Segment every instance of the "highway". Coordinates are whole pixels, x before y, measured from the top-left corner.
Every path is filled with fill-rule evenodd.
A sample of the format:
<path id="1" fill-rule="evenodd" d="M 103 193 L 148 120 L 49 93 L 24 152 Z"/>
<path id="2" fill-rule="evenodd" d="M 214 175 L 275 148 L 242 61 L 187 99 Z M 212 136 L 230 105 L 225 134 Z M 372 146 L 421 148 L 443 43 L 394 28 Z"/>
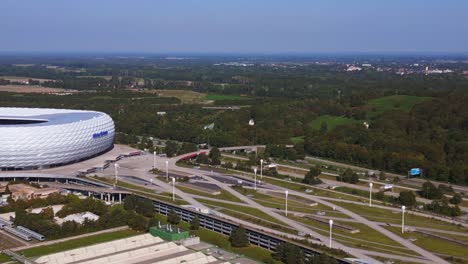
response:
<path id="1" fill-rule="evenodd" d="M 402 238 L 383 228 L 379 225 L 370 221 L 363 217 L 344 208 L 338 206 L 330 202 L 321 199 L 314 196 L 291 190 L 290 193 L 325 205 L 330 207 L 334 207 L 339 211 L 351 217 L 357 221 L 365 224 L 391 239 L 403 245 L 424 257 L 428 260 L 435 263 L 449 263 L 434 254 L 415 245 L 407 240 Z M 257 209 L 266 212 L 281 221 L 303 232 L 312 234 L 323 241 L 327 241 L 328 238 L 315 232 L 310 232 L 313 231 L 275 212 L 272 208 L 267 208 L 259 204 L 234 190 L 227 185 L 212 178 L 209 181 L 217 184 L 224 189 L 244 202 Z M 194 169 L 180 167 L 176 166 L 176 162 L 180 157 L 175 157 L 168 160 L 169 169 L 175 169 L 178 171 L 182 171 L 191 174 L 199 174 L 199 171 Z M 357 257 L 365 259 L 369 259 L 369 257 L 364 256 L 350 248 L 343 245 L 334 245 L 339 248 L 343 249 Z M 272 186 L 276 188 L 282 188 L 277 186 Z M 190 155 L 191 154 L 186 154 L 183 156 Z M 281 190 L 284 192 L 285 189 Z"/>
<path id="2" fill-rule="evenodd" d="M 383 228 L 384 223 L 370 220 L 347 209 L 336 205 L 334 202 L 346 202 L 366 206 L 367 203 L 352 201 L 328 197 L 321 197 L 289 189 L 290 194 L 330 207 L 350 217 L 350 219 L 339 221 L 352 221 L 362 223 L 408 249 L 420 255 L 422 257 L 398 255 L 391 257 L 386 253 L 354 248 L 345 245 L 333 240 L 333 247 L 341 249 L 356 257 L 375 263 L 381 263 L 372 257 L 374 256 L 395 259 L 407 262 L 427 263 L 429 261 L 433 263 L 449 263 L 438 256 Z M 118 179 L 128 181 L 132 176 L 143 180 L 139 181 L 132 181 L 132 184 L 142 185 L 148 181 L 154 183 L 143 185 L 147 188 L 172 193 L 172 184 L 157 178 L 149 171 L 154 163 L 159 170 L 165 172 L 167 167 L 168 172 L 183 175 L 202 175 L 200 170 L 196 169 L 176 166 L 176 162 L 182 157 L 198 153 L 198 151 L 171 158 L 148 155 L 144 155 L 130 158 L 119 161 L 118 175 L 125 176 Z M 196 199 L 201 198 L 241 206 L 248 206 L 269 214 L 286 225 L 320 240 L 309 240 L 313 243 L 319 243 L 328 245 L 328 237 L 318 233 L 306 226 L 284 216 L 281 210 L 263 206 L 254 200 L 236 191 L 228 184 L 223 183 L 208 175 L 203 175 L 204 179 L 211 183 L 215 184 L 242 201 L 241 203 L 217 199 L 183 192 L 175 186 L 174 191 L 176 195 L 198 209 L 210 210 Z M 225 214 L 220 214 L 225 218 L 240 224 L 252 227 L 269 233 L 296 239 L 305 239 L 301 236 L 289 234 L 242 220 Z M 13 173 L 0 173 L 0 177 L 10 175 L 41 178 L 41 173 L 26 173 L 17 172 Z M 42 174 L 52 177 L 73 179 L 72 172 L 68 172 L 65 176 L 55 169 L 53 174 Z M 115 168 L 111 166 L 98 174 L 105 177 L 114 178 Z M 267 184 L 262 187 L 269 187 L 269 192 L 276 192 L 284 194 L 285 188 L 274 185 Z M 263 147 L 259 146 L 245 146 L 229 148 L 228 150 L 247 149 Z M 407 213 L 438 219 L 434 216 L 412 211 Z M 375 204 L 376 207 L 394 211 L 398 209 L 386 206 Z M 426 231 L 441 232 L 441 230 L 428 228 Z M 252 180 L 251 177 L 235 175 L 242 178 Z M 93 191 L 100 191 L 101 187 L 93 187 Z M 453 222 L 445 218 L 440 217 L 442 221 Z M 319 188 L 307 185 L 309 189 Z M 359 188 L 368 190 L 368 188 L 361 186 Z M 453 235 L 460 233 L 453 231 Z M 336 183 L 331 180 L 329 184 Z M 356 184 L 351 187 L 356 188 Z"/>

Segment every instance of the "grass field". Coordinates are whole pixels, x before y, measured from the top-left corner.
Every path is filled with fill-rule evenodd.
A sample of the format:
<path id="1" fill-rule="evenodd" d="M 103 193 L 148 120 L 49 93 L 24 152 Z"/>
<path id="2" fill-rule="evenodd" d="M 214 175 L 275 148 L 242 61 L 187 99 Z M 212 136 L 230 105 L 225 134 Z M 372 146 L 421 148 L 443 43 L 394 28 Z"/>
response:
<path id="1" fill-rule="evenodd" d="M 45 87 L 30 85 L 13 85 L 9 84 L 11 85 L 1 85 L 0 88 L 0 92 L 4 92 L 25 93 L 52 93 L 71 92 L 76 92 L 76 91 L 61 89 L 63 88 L 53 88 Z"/>
<path id="2" fill-rule="evenodd" d="M 220 100 L 245 100 L 250 99 L 249 97 L 245 96 L 234 95 L 216 94 L 209 94 L 204 97 L 205 100 L 213 101 Z"/>
<path id="3" fill-rule="evenodd" d="M 206 103 L 206 99 L 205 98 L 206 94 L 187 90 L 157 90 L 149 89 L 151 90 L 137 91 L 139 92 L 157 94 L 161 97 L 173 97 L 178 98 L 181 102 L 183 104 L 201 104 Z"/>
<path id="4" fill-rule="evenodd" d="M 387 96 L 371 100 L 368 104 L 371 108 L 371 110 L 367 115 L 372 118 L 390 110 L 399 110 L 403 111 L 408 112 L 417 104 L 429 99 L 429 97 L 423 97 L 403 95 L 396 95 L 392 96 Z"/>
<path id="5" fill-rule="evenodd" d="M 415 252 L 406 249 L 398 243 L 390 239 L 376 231 L 362 224 L 346 222 L 343 225 L 352 226 L 360 230 L 360 232 L 352 234 L 345 230 L 335 227 L 333 232 L 334 234 L 334 239 L 346 245 L 364 249 L 369 249 L 389 253 L 398 253 L 411 254 Z M 300 217 L 290 216 L 288 218 L 295 220 L 304 224 L 318 233 L 325 235 L 329 235 L 329 228 L 328 224 Z"/>
<path id="6" fill-rule="evenodd" d="M 0 76 L 0 79 L 8 80 L 12 82 L 25 82 L 31 79 L 31 80 L 38 81 L 41 83 L 49 81 L 53 81 L 52 79 L 34 78 L 27 77 L 11 76 Z"/>
<path id="7" fill-rule="evenodd" d="M 338 205 L 359 214 L 364 217 L 368 218 L 369 220 L 382 222 L 394 224 L 401 224 L 401 214 L 400 210 L 396 208 L 392 210 L 385 209 L 373 207 L 371 208 L 367 206 L 347 203 L 341 202 L 334 202 Z M 435 228 L 445 230 L 457 231 L 462 232 L 466 232 L 466 229 L 456 225 L 421 216 L 418 216 L 410 214 L 405 214 L 405 224 L 411 226 L 415 226 Z"/>
<path id="8" fill-rule="evenodd" d="M 235 196 L 224 190 L 220 190 L 221 194 L 217 195 L 215 195 L 202 191 L 187 187 L 179 185 L 176 187 L 183 192 L 193 194 L 207 197 L 222 200 L 226 200 L 234 202 L 243 202 Z"/>
<path id="9" fill-rule="evenodd" d="M 201 199 L 195 199 L 206 205 L 213 207 L 219 207 L 237 211 L 239 211 L 252 216 L 267 220 L 274 223 L 282 224 L 284 223 L 271 216 L 257 209 L 248 206 L 240 207 L 237 205 L 230 204 L 219 202 L 209 200 Z"/>
<path id="10" fill-rule="evenodd" d="M 107 233 L 106 233 L 85 237 L 71 240 L 51 245 L 35 247 L 21 251 L 19 252 L 27 257 L 32 257 L 41 256 L 63 251 L 96 244 L 120 239 L 141 234 L 140 232 L 134 231 L 130 229 Z"/>
<path id="11" fill-rule="evenodd" d="M 0 263 L 2 263 L 7 262 L 11 260 L 9 256 L 2 254 L 0 254 Z"/>
<path id="12" fill-rule="evenodd" d="M 290 141 L 294 143 L 292 144 L 297 144 L 302 143 L 304 142 L 304 138 L 306 137 L 303 136 L 295 136 L 297 137 L 292 137 L 291 136 Z"/>
<path id="13" fill-rule="evenodd" d="M 95 75 L 97 76 L 77 76 L 77 78 L 101 78 L 107 80 L 105 81 L 110 81 L 112 78 L 112 76 L 103 75 L 99 76 Z"/>
<path id="14" fill-rule="evenodd" d="M 452 256 L 457 257 L 461 257 L 468 258 L 468 251 L 465 247 L 435 238 L 429 237 L 419 234 L 408 232 L 401 234 L 401 229 L 397 227 L 387 227 L 385 228 L 407 239 L 412 238 L 418 239 L 413 243 L 431 252 L 443 254 Z"/>
<path id="15" fill-rule="evenodd" d="M 318 130 L 320 129 L 322 123 L 324 122 L 328 125 L 327 126 L 328 131 L 332 130 L 336 127 L 342 125 L 346 125 L 360 122 L 357 120 L 341 116 L 322 115 L 317 118 L 310 123 L 310 125 L 313 129 Z"/>

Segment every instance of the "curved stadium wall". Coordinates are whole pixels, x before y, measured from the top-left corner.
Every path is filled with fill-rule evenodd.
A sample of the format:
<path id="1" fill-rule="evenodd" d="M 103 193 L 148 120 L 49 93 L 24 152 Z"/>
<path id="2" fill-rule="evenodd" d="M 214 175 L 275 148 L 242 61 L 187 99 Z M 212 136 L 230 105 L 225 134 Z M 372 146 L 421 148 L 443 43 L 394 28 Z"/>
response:
<path id="1" fill-rule="evenodd" d="M 0 170 L 35 169 L 54 167 L 76 162 L 93 157 L 112 149 L 115 130 L 113 121 L 110 116 L 102 112 L 77 110 L 30 108 L 0 108 Z"/>

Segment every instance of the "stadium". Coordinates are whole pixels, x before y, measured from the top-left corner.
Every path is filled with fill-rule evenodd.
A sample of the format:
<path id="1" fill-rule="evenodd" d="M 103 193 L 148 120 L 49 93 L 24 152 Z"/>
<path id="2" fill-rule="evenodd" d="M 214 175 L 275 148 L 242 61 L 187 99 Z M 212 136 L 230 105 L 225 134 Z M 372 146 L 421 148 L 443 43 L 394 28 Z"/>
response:
<path id="1" fill-rule="evenodd" d="M 0 170 L 19 170 L 40 169 L 60 166 L 84 160 L 98 155 L 112 149 L 115 130 L 113 120 L 105 113 L 93 111 L 35 108 L 0 108 Z"/>

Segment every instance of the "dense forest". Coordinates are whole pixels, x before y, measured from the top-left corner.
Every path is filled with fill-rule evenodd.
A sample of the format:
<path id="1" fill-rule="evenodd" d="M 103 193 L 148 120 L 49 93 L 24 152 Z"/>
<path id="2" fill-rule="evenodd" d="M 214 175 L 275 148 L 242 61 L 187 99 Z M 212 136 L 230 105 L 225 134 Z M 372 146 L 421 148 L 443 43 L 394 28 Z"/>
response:
<path id="1" fill-rule="evenodd" d="M 214 146 L 225 146 L 255 144 L 282 145 L 294 144 L 293 153 L 284 158 L 301 159 L 306 154 L 319 156 L 405 174 L 410 167 L 422 167 L 426 178 L 468 185 L 468 78 L 458 73 L 439 75 L 411 75 L 403 76 L 385 72 L 365 71 L 354 73 L 342 72 L 342 64 L 317 65 L 313 64 L 277 66 L 258 64 L 248 67 L 217 65 L 205 61 L 198 63 L 193 62 L 161 63 L 134 60 L 96 63 L 93 59 L 77 61 L 57 60 L 61 70 L 47 68 L 42 65 L 19 67 L 8 64 L 0 64 L 0 76 L 18 76 L 51 79 L 40 86 L 76 89 L 84 92 L 61 96 L 41 94 L 0 93 L 0 106 L 25 106 L 88 109 L 103 111 L 111 115 L 116 123 L 117 131 L 130 135 L 140 135 L 196 143 L 207 143 Z M 208 94 L 216 94 L 213 105 L 244 106 L 234 110 L 218 110 L 204 109 L 206 102 L 186 104 L 176 97 L 162 97 L 155 93 L 135 92 L 127 89 L 137 90 L 168 89 L 190 90 Z M 213 129 L 204 129 L 204 125 L 213 124 Z M 255 119 L 255 125 L 249 126 L 249 119 Z M 156 112 L 167 112 L 158 116 Z M 5 79 L 0 85 L 8 83 Z"/>

